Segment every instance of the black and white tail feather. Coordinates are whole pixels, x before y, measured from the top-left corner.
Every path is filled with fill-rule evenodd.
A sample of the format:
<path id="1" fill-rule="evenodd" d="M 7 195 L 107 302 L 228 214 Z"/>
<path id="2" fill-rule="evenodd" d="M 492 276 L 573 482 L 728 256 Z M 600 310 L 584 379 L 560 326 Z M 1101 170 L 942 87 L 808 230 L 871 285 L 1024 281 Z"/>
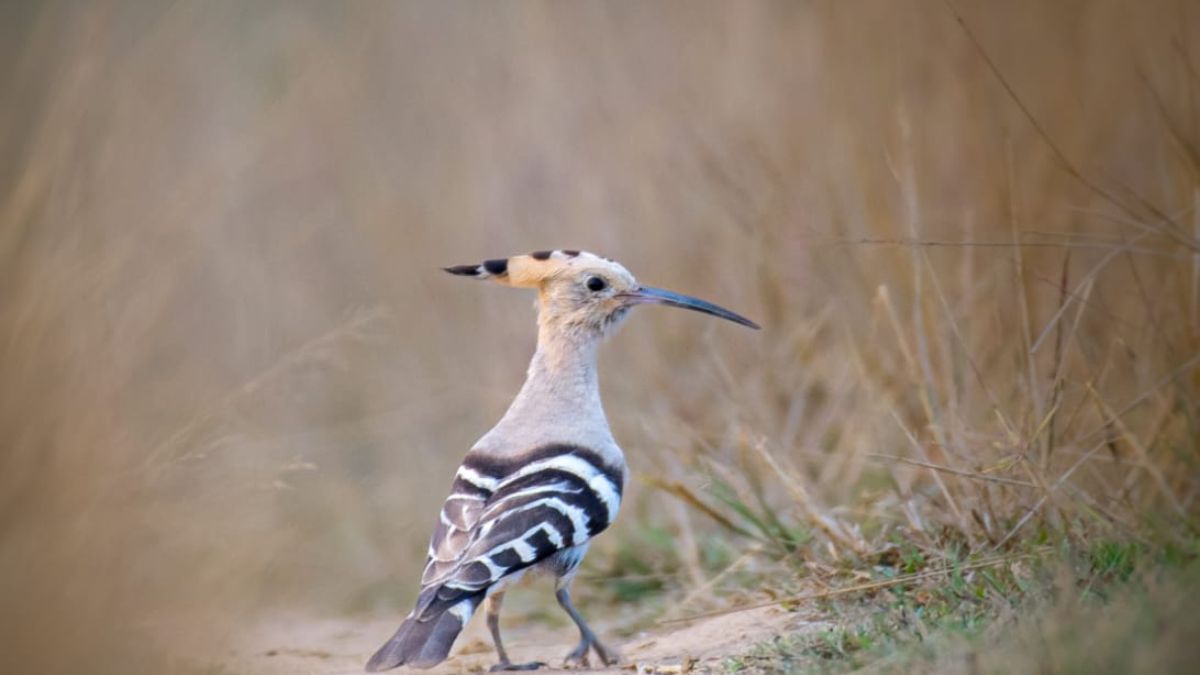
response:
<path id="1" fill-rule="evenodd" d="M 624 467 L 608 464 L 600 454 L 573 444 L 549 444 L 515 455 L 496 456 L 472 450 L 459 469 L 433 535 L 416 605 L 392 638 L 367 662 L 366 671 L 376 672 L 404 665 L 427 669 L 445 660 L 456 638 L 483 601 L 534 566 L 548 569 L 560 578 L 572 576 L 590 539 L 615 521 L 623 490 Z"/>

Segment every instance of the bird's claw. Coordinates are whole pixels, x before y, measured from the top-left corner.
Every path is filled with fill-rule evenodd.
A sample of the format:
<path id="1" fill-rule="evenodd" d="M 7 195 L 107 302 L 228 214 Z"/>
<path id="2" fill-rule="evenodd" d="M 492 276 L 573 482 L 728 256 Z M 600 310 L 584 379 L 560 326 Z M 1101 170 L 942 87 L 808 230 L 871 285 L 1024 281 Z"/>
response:
<path id="1" fill-rule="evenodd" d="M 618 652 L 609 649 L 600 643 L 597 642 L 593 644 L 593 648 L 605 666 L 611 666 L 616 664 L 621 660 Z"/>
<path id="2" fill-rule="evenodd" d="M 573 652 L 565 658 L 563 664 L 564 668 L 590 668 L 590 665 L 588 657 L 586 653 L 581 656 L 575 656 Z"/>
<path id="3" fill-rule="evenodd" d="M 589 655 L 589 650 L 594 650 L 604 666 L 611 666 L 619 662 L 620 658 L 618 653 L 606 647 L 598 641 L 588 641 L 584 640 L 564 658 L 564 667 L 573 668 L 590 668 Z"/>
<path id="4" fill-rule="evenodd" d="M 516 664 L 505 661 L 496 664 L 491 667 L 489 672 L 518 671 L 532 671 L 546 666 L 546 663 L 538 661 Z"/>
<path id="5" fill-rule="evenodd" d="M 578 667 L 589 668 L 588 652 L 591 645 L 590 642 L 585 639 L 565 657 L 563 666 L 567 668 L 574 668 Z"/>

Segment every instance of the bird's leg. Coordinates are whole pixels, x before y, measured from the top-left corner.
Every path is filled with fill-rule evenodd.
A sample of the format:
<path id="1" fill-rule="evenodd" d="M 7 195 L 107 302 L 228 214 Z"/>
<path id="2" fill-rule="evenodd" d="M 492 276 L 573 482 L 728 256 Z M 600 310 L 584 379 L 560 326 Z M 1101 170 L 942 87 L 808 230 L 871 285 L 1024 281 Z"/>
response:
<path id="1" fill-rule="evenodd" d="M 488 598 L 486 616 L 487 625 L 492 637 L 499 661 L 490 670 L 491 672 L 506 671 L 535 670 L 546 665 L 542 662 L 533 662 L 518 664 L 511 663 L 503 646 L 499 626 L 499 615 L 505 592 L 494 592 Z"/>
<path id="2" fill-rule="evenodd" d="M 565 664 L 571 666 L 581 665 L 585 667 L 589 667 L 588 658 L 589 648 L 595 652 L 605 666 L 613 665 L 619 661 L 620 657 L 618 653 L 602 644 L 573 605 L 571 601 L 567 585 L 563 585 L 556 590 L 556 597 L 560 605 L 568 614 L 580 630 L 580 644 L 566 656 Z"/>

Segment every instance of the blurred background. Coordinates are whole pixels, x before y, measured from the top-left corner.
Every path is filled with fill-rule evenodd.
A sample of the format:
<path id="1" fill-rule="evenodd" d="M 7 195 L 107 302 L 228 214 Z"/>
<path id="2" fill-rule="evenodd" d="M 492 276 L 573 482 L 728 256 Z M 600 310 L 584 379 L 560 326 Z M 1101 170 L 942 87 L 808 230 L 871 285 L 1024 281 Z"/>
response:
<path id="1" fill-rule="evenodd" d="M 407 613 L 437 507 L 464 452 L 501 414 L 519 386 L 535 341 L 532 295 L 448 277 L 437 268 L 546 248 L 583 248 L 621 261 L 643 281 L 710 299 L 760 321 L 760 334 L 674 310 L 641 310 L 601 353 L 605 408 L 635 472 L 621 522 L 596 544 L 581 589 L 592 614 L 647 619 L 684 597 L 696 612 L 762 596 L 762 578 L 787 588 L 798 560 L 866 560 L 901 538 L 932 549 L 1003 550 L 1035 536 L 1173 538 L 1196 532 L 1200 290 L 1200 8 L 1188 1 L 811 1 L 750 3 L 6 2 L 0 8 L 0 671 L 18 673 L 209 672 L 232 639 L 272 613 L 400 617 Z M 517 611 L 536 612 L 546 599 L 530 594 Z M 735 563 L 758 577 L 716 576 Z M 633 611 L 628 599 L 664 598 Z"/>

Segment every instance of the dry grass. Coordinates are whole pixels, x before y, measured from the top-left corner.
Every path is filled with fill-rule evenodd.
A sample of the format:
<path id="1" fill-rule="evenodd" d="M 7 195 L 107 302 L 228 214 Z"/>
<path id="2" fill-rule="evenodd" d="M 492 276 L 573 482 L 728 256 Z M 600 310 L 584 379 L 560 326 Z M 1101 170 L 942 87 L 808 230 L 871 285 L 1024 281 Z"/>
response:
<path id="1" fill-rule="evenodd" d="M 869 600 L 831 593 L 807 604 L 824 603 L 823 612 L 836 618 L 819 631 L 797 631 L 761 642 L 724 660 L 722 671 L 750 674 L 783 672 L 828 675 L 834 673 L 1060 673 L 1190 673 L 1197 654 L 1195 635 L 1197 626 L 1189 611 L 1198 590 L 1195 557 L 1161 556 L 1135 544 L 1096 541 L 1088 550 L 1056 556 L 1033 554 L 936 570 L 941 577 L 935 584 L 926 573 L 902 575 L 877 583 Z"/>
<path id="2" fill-rule="evenodd" d="M 638 315 L 603 355 L 607 411 L 637 473 L 622 524 L 597 545 L 592 575 L 647 578 L 698 613 L 764 597 L 752 581 L 769 572 L 790 589 L 798 569 L 853 568 L 889 557 L 903 540 L 928 557 L 1001 555 L 1035 541 L 1136 540 L 1152 546 L 1195 541 L 1200 483 L 1200 65 L 1197 9 L 1184 2 L 905 2 L 667 3 L 615 5 L 10 3 L 0 10 L 0 439 L 0 648 L 7 672 L 167 672 L 191 667 L 175 654 L 218 647 L 262 613 L 292 607 L 323 614 L 397 607 L 408 599 L 432 513 L 462 452 L 498 416 L 520 380 L 533 338 L 528 296 L 440 276 L 436 267 L 551 246 L 585 247 L 621 260 L 646 281 L 708 297 L 762 321 L 759 335 L 667 311 Z"/>

